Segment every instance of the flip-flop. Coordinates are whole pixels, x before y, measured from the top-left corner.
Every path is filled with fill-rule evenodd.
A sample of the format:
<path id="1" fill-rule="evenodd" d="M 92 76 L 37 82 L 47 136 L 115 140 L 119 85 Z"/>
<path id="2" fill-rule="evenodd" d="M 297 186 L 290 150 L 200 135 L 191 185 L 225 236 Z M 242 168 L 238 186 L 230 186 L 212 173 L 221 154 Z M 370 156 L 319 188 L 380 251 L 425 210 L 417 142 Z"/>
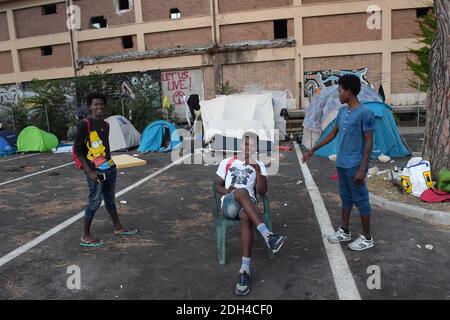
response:
<path id="1" fill-rule="evenodd" d="M 121 231 L 119 232 L 115 231 L 113 232 L 117 235 L 133 235 L 138 233 L 138 230 L 136 229 L 130 229 L 132 230 L 127 230 Z"/>
<path id="2" fill-rule="evenodd" d="M 90 242 L 86 242 L 82 241 L 80 242 L 80 246 L 87 247 L 99 247 L 103 245 L 105 243 L 101 240 L 97 240 L 99 241 Z"/>

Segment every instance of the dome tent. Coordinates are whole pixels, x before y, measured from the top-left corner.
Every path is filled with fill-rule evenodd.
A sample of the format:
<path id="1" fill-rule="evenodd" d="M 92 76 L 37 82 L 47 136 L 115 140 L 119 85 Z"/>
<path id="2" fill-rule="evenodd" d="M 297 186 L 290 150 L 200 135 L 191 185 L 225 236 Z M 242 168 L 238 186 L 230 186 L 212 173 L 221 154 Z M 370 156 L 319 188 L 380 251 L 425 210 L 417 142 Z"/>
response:
<path id="1" fill-rule="evenodd" d="M 121 150 L 128 149 L 139 145 L 141 138 L 141 134 L 138 132 L 130 121 L 124 117 L 119 115 L 115 115 L 107 118 L 105 121 L 107 121 L 109 125 L 109 138 L 110 150 L 111 152 Z"/>
<path id="2" fill-rule="evenodd" d="M 411 155 L 409 148 L 404 143 L 401 137 L 396 123 L 392 113 L 391 107 L 386 104 L 379 102 L 363 102 L 363 105 L 373 111 L 375 115 L 375 128 L 373 146 L 371 158 L 376 158 L 382 154 L 392 157 L 403 157 Z M 315 152 L 316 155 L 322 157 L 327 158 L 331 155 L 336 154 L 336 143 L 338 136 L 328 144 Z M 331 132 L 336 122 L 334 118 L 331 123 L 327 126 L 318 139 L 317 143 L 323 141 L 327 135 Z"/>
<path id="3" fill-rule="evenodd" d="M 59 143 L 58 138 L 54 135 L 50 133 L 44 131 L 34 126 L 30 126 L 23 129 L 20 133 L 17 139 L 17 146 L 18 152 L 50 152 L 53 148 L 57 148 Z"/>
<path id="4" fill-rule="evenodd" d="M 181 139 L 177 131 L 177 128 L 171 123 L 167 121 L 161 120 L 157 120 L 148 125 L 144 130 L 141 138 L 141 142 L 138 151 L 143 153 L 148 152 L 166 152 L 170 151 L 174 149 L 181 143 Z"/>

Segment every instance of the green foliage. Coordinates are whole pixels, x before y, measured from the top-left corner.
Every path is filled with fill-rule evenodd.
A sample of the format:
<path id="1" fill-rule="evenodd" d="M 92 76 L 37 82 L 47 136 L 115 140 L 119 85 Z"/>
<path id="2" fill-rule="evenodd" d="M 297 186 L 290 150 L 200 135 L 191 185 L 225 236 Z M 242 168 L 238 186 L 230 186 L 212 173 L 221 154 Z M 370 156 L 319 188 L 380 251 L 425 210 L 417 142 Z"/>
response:
<path id="1" fill-rule="evenodd" d="M 91 92 L 101 92 L 107 96 L 107 104 L 105 112 L 105 118 L 111 115 L 123 115 L 131 121 L 138 131 L 142 131 L 151 122 L 162 117 L 161 109 L 159 81 L 146 74 L 110 74 L 111 70 L 102 71 L 98 70 L 87 75 L 71 79 L 55 80 L 32 80 L 29 89 L 25 90 L 29 93 L 26 98 L 22 98 L 18 103 L 10 104 L 2 109 L 7 114 L 11 109 L 14 113 L 15 124 L 18 131 L 29 125 L 34 125 L 46 131 L 52 132 L 61 140 L 66 139 L 68 129 L 77 123 L 76 115 L 79 108 L 84 108 L 85 112 L 89 112 L 86 102 L 86 96 Z M 132 94 L 124 92 L 123 87 L 125 82 Z"/>
<path id="2" fill-rule="evenodd" d="M 237 91 L 237 89 L 236 89 L 231 86 L 230 87 L 229 81 L 225 81 L 227 82 L 220 84 L 217 90 L 219 94 L 224 95 L 228 95 L 233 93 Z"/>
<path id="3" fill-rule="evenodd" d="M 75 110 L 74 106 L 70 101 L 70 90 L 71 84 L 66 80 L 33 80 L 31 83 L 31 91 L 35 95 L 23 99 L 22 103 L 28 111 L 27 124 L 36 126 L 41 129 L 52 133 L 61 138 L 65 137 L 68 129 L 74 122 L 74 114 Z"/>
<path id="4" fill-rule="evenodd" d="M 430 48 L 434 40 L 436 31 L 436 17 L 433 9 L 428 11 L 428 13 L 425 17 L 421 19 L 419 26 L 420 26 L 421 31 L 418 35 L 419 39 L 419 43 L 424 46 L 417 50 L 411 49 L 410 51 L 416 56 L 415 60 L 408 59 L 407 64 L 410 70 L 417 76 L 420 81 L 420 88 L 418 88 L 418 84 L 417 81 L 409 80 L 409 85 L 416 89 L 421 89 L 419 90 L 425 93 L 428 89 L 429 81 L 429 60 L 428 60 Z"/>

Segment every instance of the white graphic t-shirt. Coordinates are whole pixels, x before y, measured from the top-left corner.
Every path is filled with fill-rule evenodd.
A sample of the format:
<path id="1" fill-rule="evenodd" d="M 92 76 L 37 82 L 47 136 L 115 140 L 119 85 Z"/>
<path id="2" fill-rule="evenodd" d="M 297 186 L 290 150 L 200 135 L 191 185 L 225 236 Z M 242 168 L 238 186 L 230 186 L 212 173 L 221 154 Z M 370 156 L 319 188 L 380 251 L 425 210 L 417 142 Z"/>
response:
<path id="1" fill-rule="evenodd" d="M 244 162 L 236 158 L 231 165 L 227 174 L 225 171 L 228 164 L 231 158 L 227 158 L 220 163 L 216 174 L 225 180 L 225 188 L 227 189 L 231 186 L 235 187 L 236 189 L 243 188 L 247 189 L 251 197 L 255 198 L 255 192 L 254 192 L 256 180 L 256 172 L 254 168 L 250 165 L 245 165 Z M 267 176 L 266 166 L 260 161 L 256 161 L 259 166 L 261 170 L 261 175 Z M 221 200 L 223 201 L 223 196 Z"/>

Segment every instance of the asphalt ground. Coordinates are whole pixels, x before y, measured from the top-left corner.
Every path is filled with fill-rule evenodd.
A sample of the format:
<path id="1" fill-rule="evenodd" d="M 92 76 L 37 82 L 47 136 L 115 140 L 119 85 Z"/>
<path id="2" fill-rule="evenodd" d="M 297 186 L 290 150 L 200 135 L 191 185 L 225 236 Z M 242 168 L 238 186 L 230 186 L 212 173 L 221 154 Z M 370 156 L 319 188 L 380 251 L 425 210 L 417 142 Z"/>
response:
<path id="1" fill-rule="evenodd" d="M 0 299 L 207 299 L 222 300 L 237 299 L 234 290 L 241 261 L 241 246 L 238 227 L 229 229 L 227 241 L 227 265 L 219 265 L 215 243 L 215 228 L 211 208 L 211 182 L 215 175 L 216 166 L 200 164 L 183 164 L 165 168 L 172 163 L 170 154 L 149 153 L 140 157 L 149 161 L 146 166 L 119 170 L 116 192 L 122 190 L 161 169 L 165 170 L 119 197 L 117 203 L 119 214 L 126 226 L 139 228 L 139 235 L 127 237 L 115 236 L 108 215 L 103 206 L 97 213 L 93 225 L 94 234 L 106 242 L 102 248 L 83 248 L 79 246 L 82 220 L 78 220 L 0 267 Z M 269 193 L 274 231 L 289 237 L 288 242 L 273 260 L 268 259 L 264 243 L 259 238 L 255 241 L 252 263 L 252 292 L 244 299 L 339 299 L 336 276 L 332 271 L 322 234 L 295 150 L 282 152 L 278 173 L 269 177 Z M 372 229 L 376 247 L 364 252 L 351 252 L 344 243 L 341 248 L 361 299 L 450 299 L 450 284 L 448 272 L 450 265 L 450 230 L 374 208 Z M 0 258 L 84 210 L 87 196 L 87 185 L 84 174 L 72 165 L 0 186 Z M 334 164 L 330 160 L 314 157 L 308 164 L 334 228 L 339 225 L 340 207 L 336 181 L 329 178 L 335 173 Z M 0 159 L 0 183 L 71 162 L 71 154 L 40 154 L 35 156 L 3 162 L 6 158 Z M 81 289 L 69 289 L 67 268 L 74 265 L 80 267 Z M 379 267 L 381 289 L 367 288 L 368 268 L 374 265 Z M 360 224 L 358 215 L 355 211 L 351 221 L 354 238 L 359 234 Z M 424 248 L 427 243 L 435 246 L 432 251 Z"/>

